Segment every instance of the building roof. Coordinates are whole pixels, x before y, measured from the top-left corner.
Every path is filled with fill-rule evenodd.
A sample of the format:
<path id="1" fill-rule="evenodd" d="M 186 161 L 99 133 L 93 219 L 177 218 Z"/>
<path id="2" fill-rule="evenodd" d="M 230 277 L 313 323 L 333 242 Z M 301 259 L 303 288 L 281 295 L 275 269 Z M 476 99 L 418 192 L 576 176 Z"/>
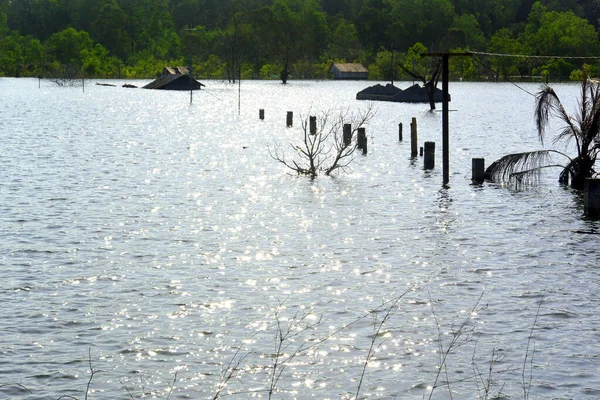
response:
<path id="1" fill-rule="evenodd" d="M 427 90 L 425 87 L 416 84 L 404 90 L 400 89 L 393 85 L 388 83 L 385 87 L 379 84 L 367 88 L 357 93 L 356 98 L 358 100 L 365 100 L 388 101 L 410 103 L 425 103 L 429 102 Z M 434 95 L 434 102 L 441 102 L 443 98 L 443 93 L 439 88 L 435 88 Z M 448 95 L 448 99 L 450 102 L 450 95 Z"/>
<path id="2" fill-rule="evenodd" d="M 190 86 L 194 90 L 198 90 L 205 85 L 199 82 L 192 78 L 188 75 L 178 74 L 174 74 L 170 75 L 164 75 L 151 82 L 142 88 L 149 89 L 170 89 L 170 85 L 175 82 L 179 80 L 187 80 L 187 82 L 181 82 L 182 85 L 178 85 L 177 90 L 189 90 Z"/>
<path id="3" fill-rule="evenodd" d="M 333 63 L 331 67 L 330 66 L 330 71 L 334 68 L 335 68 L 339 71 L 345 73 L 368 73 L 368 71 L 362 64 L 358 63 Z"/>
<path id="4" fill-rule="evenodd" d="M 163 74 L 169 74 L 174 75 L 181 74 L 186 75 L 184 74 L 189 74 L 189 71 L 187 67 L 179 66 L 177 67 L 165 66 L 163 70 Z"/>

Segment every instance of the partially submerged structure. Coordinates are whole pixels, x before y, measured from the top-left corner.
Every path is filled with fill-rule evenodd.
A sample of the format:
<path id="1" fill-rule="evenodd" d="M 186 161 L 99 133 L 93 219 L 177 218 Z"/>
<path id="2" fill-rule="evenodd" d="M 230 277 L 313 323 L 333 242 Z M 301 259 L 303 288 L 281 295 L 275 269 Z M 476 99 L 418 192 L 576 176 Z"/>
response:
<path id="1" fill-rule="evenodd" d="M 411 103 L 429 103 L 429 97 L 427 87 L 415 84 L 404 90 L 403 90 L 389 83 L 384 86 L 379 84 L 369 87 L 357 93 L 356 98 L 358 100 L 364 100 L 385 101 Z M 443 102 L 443 95 L 442 90 L 434 87 L 433 98 L 434 102 Z M 450 95 L 448 95 L 448 100 L 450 100 Z"/>
<path id="2" fill-rule="evenodd" d="M 194 79 L 189 72 L 188 68 L 184 67 L 170 67 L 166 66 L 163 70 L 161 76 L 152 82 L 144 86 L 143 88 L 148 89 L 175 90 L 199 90 L 205 85 Z"/>
<path id="3" fill-rule="evenodd" d="M 368 76 L 368 71 L 362 64 L 358 63 L 334 63 L 330 66 L 329 73 L 333 75 L 334 80 L 366 80 Z"/>

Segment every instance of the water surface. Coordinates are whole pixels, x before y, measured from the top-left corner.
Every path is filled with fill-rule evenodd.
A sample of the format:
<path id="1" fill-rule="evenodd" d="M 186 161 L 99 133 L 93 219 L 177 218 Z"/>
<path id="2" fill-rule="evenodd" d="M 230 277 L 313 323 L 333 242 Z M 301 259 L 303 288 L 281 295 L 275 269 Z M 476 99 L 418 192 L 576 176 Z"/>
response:
<path id="1" fill-rule="evenodd" d="M 532 398 L 600 398 L 600 377 L 598 373 L 598 236 L 581 233 L 598 230 L 598 223 L 583 218 L 581 195 L 557 185 L 558 171 L 547 171 L 538 187 L 519 192 L 495 184 L 471 185 L 471 158 L 484 157 L 488 163 L 507 153 L 541 148 L 533 122 L 534 94 L 539 85 L 451 83 L 450 186 L 442 187 L 441 112 L 429 113 L 427 105 L 359 102 L 353 96 L 371 82 L 244 82 L 239 86 L 211 80 L 190 102 L 189 93 L 142 90 L 86 84 L 85 88 L 60 88 L 32 79 L 0 79 L 0 166 L 4 178 L 0 183 L 0 256 L 2 284 L 0 300 L 0 378 L 0 392 L 8 398 L 55 399 L 64 394 L 83 399 L 93 369 L 89 398 L 213 398 L 224 381 L 227 398 L 266 398 L 297 399 L 354 398 L 362 375 L 359 397 L 378 399 L 429 397 L 441 356 L 448 355 L 432 398 L 475 398 L 485 383 L 489 364 L 494 360 L 494 391 L 521 399 L 525 389 Z M 355 116 L 371 104 L 378 113 L 368 124 L 369 155 L 356 155 L 348 172 L 312 180 L 291 174 L 268 153 L 278 149 L 290 160 L 294 158 L 293 146 L 303 139 L 301 120 L 309 115 Z M 398 124 L 403 122 L 405 139 L 413 116 L 418 119 L 419 141 L 437 141 L 436 169 L 424 172 L 421 158 L 410 159 L 410 141 L 398 142 Z M 561 83 L 555 89 L 574 112 L 579 86 Z M 285 128 L 286 111 L 294 111 L 294 128 Z M 257 118 L 262 107 L 266 120 Z"/>

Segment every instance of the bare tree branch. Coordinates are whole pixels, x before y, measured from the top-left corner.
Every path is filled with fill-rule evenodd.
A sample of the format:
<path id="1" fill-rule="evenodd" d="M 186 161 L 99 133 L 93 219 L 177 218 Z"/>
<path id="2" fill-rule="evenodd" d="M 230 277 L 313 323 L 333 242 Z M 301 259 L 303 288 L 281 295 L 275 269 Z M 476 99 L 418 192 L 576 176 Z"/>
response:
<path id="1" fill-rule="evenodd" d="M 356 140 L 346 142 L 343 135 L 343 128 L 345 123 L 349 123 L 353 126 L 352 137 L 359 128 L 367 124 L 376 114 L 372 104 L 367 109 L 359 111 L 358 115 L 350 115 L 349 111 L 341 112 L 335 118 L 331 118 L 332 113 L 328 112 L 321 114 L 318 119 L 318 129 L 314 134 L 310 134 L 309 118 L 302 118 L 303 140 L 299 143 L 289 143 L 298 158 L 288 161 L 283 153 L 279 151 L 279 147 L 269 148 L 269 153 L 271 157 L 299 175 L 306 175 L 314 179 L 321 173 L 325 175 L 330 175 L 337 170 L 346 171 L 353 158 L 356 147 Z"/>

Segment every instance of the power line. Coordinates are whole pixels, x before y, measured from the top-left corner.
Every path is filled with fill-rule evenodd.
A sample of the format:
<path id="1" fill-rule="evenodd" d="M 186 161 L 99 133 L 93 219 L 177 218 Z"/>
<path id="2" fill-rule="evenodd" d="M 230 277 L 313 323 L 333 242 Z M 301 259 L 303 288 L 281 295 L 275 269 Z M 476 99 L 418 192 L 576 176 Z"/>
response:
<path id="1" fill-rule="evenodd" d="M 503 76 L 503 79 L 509 83 L 513 85 L 519 89 L 532 96 L 535 97 L 535 94 L 531 93 L 531 92 L 512 81 L 505 76 Z M 490 70 L 495 74 L 500 75 L 494 68 L 475 57 L 473 57 L 474 60 Z M 474 53 L 476 52 L 471 52 Z"/>
<path id="2" fill-rule="evenodd" d="M 566 59 L 580 59 L 587 60 L 585 59 L 595 60 L 600 59 L 600 56 L 569 56 L 547 55 L 529 55 L 517 54 L 495 53 L 483 52 L 473 51 L 469 51 L 469 53 L 478 55 L 482 55 L 500 57 L 528 58 L 549 59 L 561 58 Z"/>

